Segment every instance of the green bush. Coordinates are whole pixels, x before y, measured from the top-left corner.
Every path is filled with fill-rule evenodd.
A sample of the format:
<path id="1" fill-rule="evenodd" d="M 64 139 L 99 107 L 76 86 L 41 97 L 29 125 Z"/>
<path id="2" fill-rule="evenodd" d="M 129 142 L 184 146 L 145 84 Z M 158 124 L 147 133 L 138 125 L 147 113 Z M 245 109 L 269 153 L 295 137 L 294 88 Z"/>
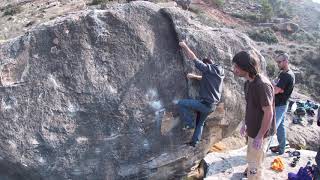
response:
<path id="1" fill-rule="evenodd" d="M 317 31 L 312 33 L 313 37 L 317 40 L 320 40 L 320 32 Z"/>
<path id="2" fill-rule="evenodd" d="M 317 38 L 312 34 L 306 32 L 300 31 L 292 34 L 285 34 L 285 35 L 289 40 L 296 41 L 302 43 L 307 43 L 312 44 L 317 42 Z"/>
<path id="3" fill-rule="evenodd" d="M 275 12 L 282 8 L 283 7 L 283 3 L 285 3 L 281 0 L 268 0 L 268 2 L 272 7 Z"/>
<path id="4" fill-rule="evenodd" d="M 272 7 L 273 15 L 281 18 L 291 18 L 292 16 L 292 8 L 289 3 L 287 3 L 282 0 L 268 0 L 268 2 L 271 6 Z M 267 6 L 268 6 L 266 2 L 264 2 L 267 8 Z"/>
<path id="5" fill-rule="evenodd" d="M 306 78 L 304 78 L 302 83 L 306 86 L 309 93 L 313 95 L 319 100 L 320 94 L 320 84 L 319 82 L 320 74 L 318 70 L 319 70 L 320 66 L 319 61 L 320 63 L 320 54 L 315 54 L 309 53 L 305 55 L 304 54 L 303 58 L 305 62 L 299 66 L 303 66 L 304 67 L 308 70 L 304 72 L 304 74 Z"/>
<path id="6" fill-rule="evenodd" d="M 9 5 L 4 8 L 4 12 L 3 16 L 11 16 L 15 14 L 20 13 L 21 11 L 20 7 L 15 5 Z"/>
<path id="7" fill-rule="evenodd" d="M 204 13 L 202 9 L 201 11 L 201 8 L 194 6 L 190 6 L 189 8 L 189 12 L 190 11 L 194 13 L 200 15 L 198 14 Z"/>
<path id="8" fill-rule="evenodd" d="M 267 60 L 267 64 L 266 68 L 268 76 L 271 78 L 275 78 L 278 72 L 277 66 L 275 62 L 271 59 L 269 60 Z"/>
<path id="9" fill-rule="evenodd" d="M 261 15 L 255 14 L 254 13 L 248 14 L 242 14 L 235 13 L 231 14 L 231 16 L 242 19 L 246 21 L 254 23 L 261 22 Z"/>
<path id="10" fill-rule="evenodd" d="M 283 18 L 291 18 L 292 16 L 292 14 L 287 10 L 280 10 L 278 14 L 278 17 Z"/>
<path id="11" fill-rule="evenodd" d="M 223 0 L 212 0 L 212 3 L 215 5 L 220 8 L 224 5 L 225 1 Z"/>
<path id="12" fill-rule="evenodd" d="M 261 0 L 262 9 L 262 13 L 261 11 L 263 18 L 263 20 L 266 21 L 270 20 L 273 15 L 273 9 L 271 5 L 268 0 Z"/>
<path id="13" fill-rule="evenodd" d="M 261 42 L 265 42 L 269 44 L 276 43 L 278 43 L 279 42 L 276 36 L 273 31 L 269 28 L 265 28 L 267 29 L 257 30 L 255 30 L 248 32 L 247 33 L 249 37 L 255 41 Z"/>
<path id="14" fill-rule="evenodd" d="M 109 1 L 110 0 L 91 0 L 93 1 L 89 4 L 92 5 L 96 5 L 105 3 Z"/>

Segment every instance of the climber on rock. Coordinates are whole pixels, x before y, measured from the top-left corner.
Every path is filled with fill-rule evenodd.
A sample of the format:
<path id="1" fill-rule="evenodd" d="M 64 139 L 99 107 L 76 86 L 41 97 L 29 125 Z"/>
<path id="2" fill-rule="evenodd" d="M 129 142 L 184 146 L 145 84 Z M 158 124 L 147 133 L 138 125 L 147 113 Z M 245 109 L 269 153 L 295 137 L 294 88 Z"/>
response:
<path id="1" fill-rule="evenodd" d="M 223 84 L 224 75 L 224 71 L 222 67 L 218 64 L 214 64 L 212 60 L 208 59 L 201 61 L 195 55 L 186 44 L 186 43 L 182 41 L 179 44 L 186 53 L 187 57 L 193 61 L 196 67 L 202 74 L 201 76 L 189 73 L 187 75 L 187 79 L 195 79 L 200 81 L 199 99 L 183 99 L 178 101 L 180 117 L 184 123 L 184 129 L 190 129 L 195 128 L 192 139 L 188 144 L 194 147 L 198 144 L 201 139 L 203 129 L 205 121 L 208 115 L 215 110 L 216 106 L 220 100 Z M 199 116 L 195 127 L 194 124 L 193 116 L 192 112 L 197 112 Z"/>

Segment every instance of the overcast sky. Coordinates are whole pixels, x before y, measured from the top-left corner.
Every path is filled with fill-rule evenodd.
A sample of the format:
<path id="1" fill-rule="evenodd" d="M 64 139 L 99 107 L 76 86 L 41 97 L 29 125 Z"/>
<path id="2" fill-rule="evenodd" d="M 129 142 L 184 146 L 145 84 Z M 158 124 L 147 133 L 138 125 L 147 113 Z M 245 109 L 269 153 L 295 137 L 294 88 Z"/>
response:
<path id="1" fill-rule="evenodd" d="M 315 2 L 320 3 L 320 0 L 313 0 L 313 2 Z"/>

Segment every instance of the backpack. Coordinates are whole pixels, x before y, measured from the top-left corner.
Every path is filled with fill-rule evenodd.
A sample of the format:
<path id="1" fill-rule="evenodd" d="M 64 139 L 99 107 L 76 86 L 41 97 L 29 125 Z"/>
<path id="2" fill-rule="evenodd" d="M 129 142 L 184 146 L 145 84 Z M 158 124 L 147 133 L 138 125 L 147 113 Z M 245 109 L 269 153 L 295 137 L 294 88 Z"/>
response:
<path id="1" fill-rule="evenodd" d="M 298 116 L 305 116 L 306 112 L 304 108 L 303 107 L 299 107 L 295 110 L 294 114 Z"/>
<path id="2" fill-rule="evenodd" d="M 300 167 L 300 168 L 297 174 L 293 173 L 288 173 L 288 180 L 313 180 L 314 174 L 314 170 L 312 166 L 308 166 L 308 165 L 304 167 Z"/>

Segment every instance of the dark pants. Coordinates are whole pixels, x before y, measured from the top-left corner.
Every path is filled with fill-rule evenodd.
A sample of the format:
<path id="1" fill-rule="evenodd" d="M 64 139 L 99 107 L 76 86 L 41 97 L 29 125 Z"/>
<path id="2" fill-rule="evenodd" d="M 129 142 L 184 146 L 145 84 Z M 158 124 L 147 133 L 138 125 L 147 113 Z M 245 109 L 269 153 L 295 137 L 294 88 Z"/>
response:
<path id="1" fill-rule="evenodd" d="M 320 146 L 317 153 L 317 154 L 315 158 L 316 164 L 317 164 L 317 168 L 315 169 L 314 178 L 316 180 L 320 180 Z"/>
<path id="2" fill-rule="evenodd" d="M 179 100 L 178 104 L 180 113 L 180 117 L 185 124 L 191 127 L 194 127 L 194 123 L 193 118 L 192 120 L 193 115 L 191 111 L 197 112 L 196 124 L 194 133 L 192 138 L 192 142 L 194 143 L 198 143 L 201 139 L 202 134 L 205 121 L 207 117 L 210 113 L 214 111 L 215 107 L 213 104 L 211 104 L 204 102 L 200 100 L 188 99 L 181 99 L 183 100 Z"/>

